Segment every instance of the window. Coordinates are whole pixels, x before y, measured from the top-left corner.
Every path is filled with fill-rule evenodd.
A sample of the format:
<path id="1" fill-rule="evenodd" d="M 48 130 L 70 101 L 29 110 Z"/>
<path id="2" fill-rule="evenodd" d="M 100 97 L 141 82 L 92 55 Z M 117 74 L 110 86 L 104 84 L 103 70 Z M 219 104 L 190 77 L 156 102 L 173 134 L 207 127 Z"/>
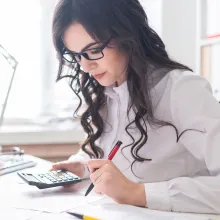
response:
<path id="1" fill-rule="evenodd" d="M 51 27 L 53 11 L 57 1 L 53 0 L 22 0 L 18 1 L 10 0 L 0 2 L 0 26 L 1 28 L 0 43 L 11 55 L 15 57 L 18 62 L 18 65 L 8 102 L 5 114 L 5 123 L 15 123 L 19 121 L 23 122 L 38 118 L 42 118 L 38 116 L 54 116 L 66 109 L 71 105 L 75 105 L 76 101 L 73 93 L 68 86 L 66 81 L 55 83 L 58 66 L 55 53 L 52 42 Z M 6 72 L 1 74 L 1 80 L 6 81 L 7 76 Z M 68 114 L 72 116 L 74 108 L 71 108 L 71 110 Z M 0 92 L 1 94 L 4 88 L 0 86 Z"/>
<path id="2" fill-rule="evenodd" d="M 220 50 L 220 27 L 219 22 L 220 16 L 219 12 L 220 8 L 220 0 L 204 0 L 199 3 L 200 11 L 200 21 L 199 19 L 201 41 L 199 45 L 200 49 L 201 57 L 202 58 L 198 57 L 199 61 L 199 67 L 201 70 L 201 74 L 207 78 L 210 82 L 212 86 L 215 97 L 220 101 L 220 78 L 219 74 L 220 68 L 219 62 Z"/>

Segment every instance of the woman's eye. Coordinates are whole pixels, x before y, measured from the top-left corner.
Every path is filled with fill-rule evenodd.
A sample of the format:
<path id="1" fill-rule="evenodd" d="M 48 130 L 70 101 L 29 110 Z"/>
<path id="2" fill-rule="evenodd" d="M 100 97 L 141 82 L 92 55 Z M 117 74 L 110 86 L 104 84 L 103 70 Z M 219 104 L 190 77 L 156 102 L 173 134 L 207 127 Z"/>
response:
<path id="1" fill-rule="evenodd" d="M 100 53 L 100 49 L 96 48 L 98 49 L 93 49 L 89 51 L 93 54 L 95 54 Z"/>

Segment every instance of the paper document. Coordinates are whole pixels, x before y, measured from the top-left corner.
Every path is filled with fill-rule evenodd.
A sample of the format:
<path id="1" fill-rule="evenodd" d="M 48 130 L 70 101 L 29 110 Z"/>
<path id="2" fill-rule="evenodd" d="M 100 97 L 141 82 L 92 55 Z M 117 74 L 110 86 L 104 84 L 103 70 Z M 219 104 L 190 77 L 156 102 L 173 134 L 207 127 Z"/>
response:
<path id="1" fill-rule="evenodd" d="M 42 213 L 30 219 L 31 220 L 79 220 L 79 219 L 68 214 L 64 213 L 59 213 L 61 214 L 57 213 L 56 214 L 54 213 Z"/>
<path id="2" fill-rule="evenodd" d="M 5 192 L 1 190 L 1 199 L 5 200 L 4 206 L 8 207 L 19 208 L 29 210 L 43 211 L 48 212 L 59 213 L 65 211 L 88 204 L 92 202 L 100 199 L 104 197 L 92 192 L 91 192 L 89 196 L 85 197 L 85 192 L 88 186 L 88 181 L 85 185 L 82 181 L 82 183 L 77 184 L 67 188 L 61 187 L 57 187 L 41 190 L 36 187 L 26 184 L 22 184 L 8 183 L 7 187 L 10 191 Z"/>
<path id="3" fill-rule="evenodd" d="M 4 209 L 0 208 L 0 219 L 3 220 L 20 220 L 33 219 L 31 218 L 37 215 L 41 213 L 37 211 L 23 210 L 19 209 L 5 208 Z"/>
<path id="4" fill-rule="evenodd" d="M 111 201 L 109 203 L 105 203 L 109 199 L 104 199 L 99 201 L 103 204 L 98 205 L 99 200 L 98 202 L 97 200 L 97 205 L 91 204 L 71 210 L 69 211 L 80 213 L 82 213 L 86 215 L 98 218 L 104 220 L 125 220 L 123 219 L 130 220 L 215 220 L 220 219 L 220 217 L 216 217 L 215 219 L 215 215 L 213 218 L 207 215 L 199 215 L 193 214 L 179 213 L 167 212 L 152 210 L 145 208 L 136 207 L 134 206 L 117 204 Z"/>

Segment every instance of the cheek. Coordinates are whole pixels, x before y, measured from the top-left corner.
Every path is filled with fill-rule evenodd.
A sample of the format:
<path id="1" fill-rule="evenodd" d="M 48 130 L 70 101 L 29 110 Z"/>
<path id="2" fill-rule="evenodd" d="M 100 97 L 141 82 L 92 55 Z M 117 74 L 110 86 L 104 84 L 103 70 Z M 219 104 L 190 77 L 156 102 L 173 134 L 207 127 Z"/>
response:
<path id="1" fill-rule="evenodd" d="M 126 71 L 127 65 L 127 59 L 126 55 L 125 55 L 120 52 L 118 50 L 113 58 L 115 64 L 115 68 L 116 67 L 118 72 L 120 73 L 124 73 L 125 69 Z"/>
<path id="2" fill-rule="evenodd" d="M 104 62 L 104 64 L 107 70 L 113 74 L 119 74 L 125 71 L 127 67 L 127 61 L 126 57 L 119 52 L 120 51 L 115 50 L 111 49 L 113 50 L 109 50 L 109 53 L 107 53 L 105 59 L 103 60 Z"/>

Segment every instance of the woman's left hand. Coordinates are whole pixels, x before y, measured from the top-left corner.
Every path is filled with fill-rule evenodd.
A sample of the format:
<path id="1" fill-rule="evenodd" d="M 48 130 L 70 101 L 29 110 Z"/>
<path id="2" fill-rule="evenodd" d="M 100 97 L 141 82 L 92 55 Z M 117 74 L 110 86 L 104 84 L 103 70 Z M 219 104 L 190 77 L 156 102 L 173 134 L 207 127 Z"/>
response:
<path id="1" fill-rule="evenodd" d="M 134 205 L 139 206 L 146 206 L 146 200 L 145 189 L 144 184 L 141 184 L 135 183 L 127 179 L 120 171 L 111 161 L 107 160 L 90 160 L 86 163 L 91 173 L 90 178 L 94 185 L 94 189 L 97 193 L 101 193 L 105 194 L 110 197 L 114 200 L 119 203 Z"/>

